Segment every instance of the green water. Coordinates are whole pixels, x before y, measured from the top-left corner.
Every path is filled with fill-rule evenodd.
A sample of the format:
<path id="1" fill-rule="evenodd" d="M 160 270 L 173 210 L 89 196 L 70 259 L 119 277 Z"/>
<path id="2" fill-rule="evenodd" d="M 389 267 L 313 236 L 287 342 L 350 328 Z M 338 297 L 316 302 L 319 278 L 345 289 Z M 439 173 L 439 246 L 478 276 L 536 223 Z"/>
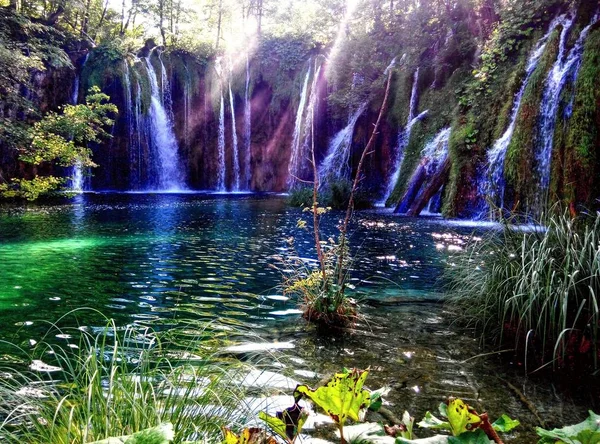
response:
<path id="1" fill-rule="evenodd" d="M 288 240 L 292 236 L 298 255 L 309 260 L 314 257 L 312 232 L 297 228 L 297 219 L 307 216 L 298 209 L 289 208 L 282 197 L 179 195 L 104 194 L 80 196 L 73 201 L 48 206 L 38 205 L 5 209 L 0 215 L 0 338 L 27 347 L 47 331 L 49 325 L 71 310 L 91 308 L 115 319 L 118 325 L 136 324 L 165 328 L 188 319 L 214 320 L 250 331 L 247 337 L 238 336 L 229 352 L 244 358 L 250 351 L 278 362 L 273 369 L 301 382 L 314 382 L 311 371 L 319 378 L 344 366 L 372 367 L 371 384 L 392 386 L 389 398 L 398 414 L 406 408 L 417 417 L 434 408 L 448 395 L 460 396 L 494 416 L 505 412 L 524 421 L 519 442 L 532 442 L 532 414 L 502 379 L 510 378 L 549 420 L 557 424 L 578 421 L 594 401 L 557 394 L 549 384 L 524 380 L 517 371 L 490 357 L 464 361 L 480 352 L 476 338 L 452 326 L 452 319 L 440 304 L 421 302 L 441 295 L 443 269 L 452 266 L 474 229 L 434 219 L 407 219 L 376 211 L 357 214 L 352 228 L 351 244 L 355 260 L 353 282 L 360 290 L 355 297 L 385 300 L 399 296 L 416 302 L 394 306 L 360 308 L 366 319 L 358 324 L 355 333 L 346 337 L 322 338 L 307 326 L 298 313 L 295 301 L 285 299 L 277 288 L 283 272 L 272 267 L 277 264 L 277 256 L 291 253 Z M 100 328 L 105 322 L 95 311 L 83 310 L 60 322 Z M 324 218 L 323 231 L 331 236 L 342 214 L 332 213 Z"/>

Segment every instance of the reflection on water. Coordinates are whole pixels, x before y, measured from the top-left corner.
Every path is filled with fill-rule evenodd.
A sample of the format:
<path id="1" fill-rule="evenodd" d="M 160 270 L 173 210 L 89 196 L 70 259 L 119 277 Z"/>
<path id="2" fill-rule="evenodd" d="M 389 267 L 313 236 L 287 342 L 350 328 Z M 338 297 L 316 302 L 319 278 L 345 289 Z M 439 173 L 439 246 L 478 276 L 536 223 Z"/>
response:
<path id="1" fill-rule="evenodd" d="M 499 378 L 498 363 L 481 358 L 468 365 L 461 362 L 479 352 L 476 341 L 448 327 L 450 320 L 439 304 L 414 303 L 399 307 L 363 308 L 366 318 L 350 338 L 319 338 L 304 327 L 295 302 L 276 292 L 282 276 L 272 267 L 278 255 L 286 254 L 290 235 L 300 257 L 314 258 L 312 232 L 296 228 L 297 219 L 306 216 L 298 209 L 287 208 L 282 197 L 137 194 L 82 195 L 67 204 L 49 207 L 37 206 L 0 214 L 0 318 L 2 338 L 24 345 L 37 340 L 48 327 L 40 320 L 54 321 L 70 310 L 88 306 L 116 319 L 118 325 L 138 323 L 163 327 L 185 319 L 220 320 L 220 324 L 240 327 L 252 332 L 252 336 L 242 337 L 225 352 L 241 356 L 264 353 L 278 356 L 277 369 L 289 377 L 310 382 L 310 376 L 328 374 L 344 366 L 373 367 L 372 384 L 391 384 L 391 402 L 418 415 L 434 408 L 448 394 L 464 397 L 477 406 L 483 405 L 496 415 L 505 411 L 525 422 L 532 421 L 522 403 Z M 380 212 L 357 213 L 351 239 L 354 261 L 353 283 L 360 283 L 360 297 L 384 301 L 392 296 L 421 302 L 439 296 L 443 267 L 452 265 L 452 255 L 460 254 L 475 228 L 433 219 L 407 219 Z M 545 388 L 534 386 L 531 398 L 547 408 L 547 416 L 573 423 L 582 413 L 581 407 L 563 411 L 563 401 Z M 324 239 L 333 234 L 342 214 L 330 213 L 323 220 Z M 103 325 L 99 316 L 87 311 L 79 321 L 91 326 Z"/>

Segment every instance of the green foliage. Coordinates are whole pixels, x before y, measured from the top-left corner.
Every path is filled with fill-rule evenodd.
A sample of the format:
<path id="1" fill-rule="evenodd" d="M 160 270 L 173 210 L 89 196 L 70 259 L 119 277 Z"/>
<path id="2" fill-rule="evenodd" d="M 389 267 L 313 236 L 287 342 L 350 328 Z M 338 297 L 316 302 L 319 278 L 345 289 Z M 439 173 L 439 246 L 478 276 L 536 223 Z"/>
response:
<path id="1" fill-rule="evenodd" d="M 537 129 L 540 105 L 542 99 L 546 77 L 557 56 L 560 33 L 560 29 L 556 29 L 550 36 L 544 53 L 531 77 L 522 97 L 518 120 L 506 154 L 505 167 L 505 176 L 507 181 L 516 191 L 518 195 L 516 200 L 520 200 L 525 204 L 532 201 L 535 191 L 533 187 L 535 182 L 532 173 L 534 169 L 534 159 Z"/>
<path id="2" fill-rule="evenodd" d="M 177 443 L 188 442 L 191 436 L 204 437 L 210 441 L 220 435 L 222 426 L 238 420 L 244 413 L 238 406 L 244 394 L 243 389 L 231 382 L 240 378 L 236 366 L 214 356 L 214 329 L 201 323 L 186 325 L 183 336 L 189 339 L 189 348 L 175 342 L 179 329 L 161 333 L 144 328 L 129 327 L 123 330 L 111 321 L 98 333 L 69 329 L 54 329 L 48 332 L 48 337 L 52 337 L 59 332 L 73 337 L 69 344 L 59 345 L 39 342 L 34 350 L 25 359 L 42 370 L 34 373 L 5 369 L 10 376 L 0 380 L 0 394 L 3 400 L 0 412 L 5 419 L 0 426 L 0 433 L 5 443 L 58 444 L 84 443 L 98 441 L 102 443 L 155 444 L 170 441 Z M 30 396 L 33 387 L 36 391 L 36 396 Z M 51 383 L 48 379 L 48 374 L 54 376 Z"/>
<path id="3" fill-rule="evenodd" d="M 567 444 L 592 444 L 600 442 L 600 416 L 589 410 L 589 417 L 581 423 L 570 426 L 566 426 L 560 429 L 546 430 L 540 427 L 536 428 L 536 433 L 542 438 L 537 442 L 540 444 L 562 443 Z"/>
<path id="4" fill-rule="evenodd" d="M 99 87 L 92 87 L 86 99 L 86 104 L 64 106 L 61 113 L 51 112 L 45 115 L 43 119 L 35 123 L 30 131 L 31 146 L 21 151 L 20 159 L 25 162 L 33 164 L 39 164 L 45 162 L 55 162 L 62 166 L 71 166 L 78 162 L 85 166 L 95 166 L 91 160 L 91 152 L 87 147 L 87 143 L 98 142 L 103 138 L 110 137 L 103 128 L 112 124 L 112 115 L 118 112 L 116 106 L 108 102 L 110 98 L 105 94 L 101 93 Z"/>
<path id="5" fill-rule="evenodd" d="M 581 66 L 575 87 L 575 93 L 573 107 L 573 113 L 567 124 L 565 138 L 565 169 L 561 181 L 567 189 L 564 191 L 565 201 L 570 202 L 576 201 L 591 204 L 600 186 L 597 179 L 597 166 L 598 158 L 597 149 L 600 134 L 598 130 L 600 119 L 598 108 L 600 101 L 600 91 L 597 87 L 597 81 L 600 76 L 600 30 L 596 29 L 591 31 L 586 41 Z M 560 139 L 556 139 L 558 144 Z"/>
<path id="6" fill-rule="evenodd" d="M 288 443 L 293 443 L 302 431 L 302 428 L 308 417 L 308 412 L 296 403 L 293 406 L 286 409 L 281 412 L 277 412 L 276 416 L 271 416 L 264 412 L 259 412 L 259 419 L 265 422 L 272 431 Z"/>
<path id="7" fill-rule="evenodd" d="M 60 186 L 64 184 L 65 179 L 52 176 L 38 176 L 31 179 L 25 179 L 13 178 L 10 183 L 0 184 L 0 196 L 8 199 L 17 198 L 22 198 L 31 201 L 36 200 L 42 195 L 47 195 L 57 190 Z"/>
<path id="8" fill-rule="evenodd" d="M 597 354 L 599 344 L 600 314 L 598 299 L 600 292 L 600 252 L 598 248 L 600 228 L 600 214 L 573 219 L 565 213 L 543 218 L 541 227 L 525 233 L 507 224 L 499 235 L 493 234 L 470 246 L 468 252 L 449 273 L 451 298 L 449 302 L 457 311 L 460 320 L 474 326 L 490 342 L 506 342 L 529 353 L 524 357 L 534 362 L 550 362 L 568 369 L 575 353 L 583 354 L 585 364 L 598 369 Z M 580 352 L 574 343 L 587 345 Z"/>
<path id="9" fill-rule="evenodd" d="M 118 444 L 122 443 L 127 444 L 168 444 L 174 439 L 173 425 L 170 423 L 165 423 L 158 426 L 143 430 L 129 435 L 117 437 L 109 438 L 91 443 L 92 444 Z"/>
<path id="10" fill-rule="evenodd" d="M 368 408 L 370 401 L 370 394 L 367 390 L 363 390 L 363 386 L 368 374 L 368 370 L 360 371 L 354 368 L 353 370 L 335 374 L 325 385 L 314 390 L 305 385 L 300 385 L 295 389 L 294 394 L 296 402 L 304 396 L 308 397 L 327 413 L 335 422 L 340 432 L 342 442 L 344 442 L 343 433 L 343 428 L 348 418 L 358 422 L 361 410 Z"/>
<path id="11" fill-rule="evenodd" d="M 25 147 L 21 148 L 19 157 L 21 161 L 37 166 L 43 164 L 55 164 L 63 167 L 67 167 L 79 164 L 84 167 L 95 166 L 91 159 L 91 151 L 88 147 L 89 143 L 97 142 L 109 136 L 103 128 L 113 123 L 112 115 L 118 111 L 115 105 L 108 103 L 109 97 L 101 92 L 98 87 L 90 88 L 89 94 L 86 98 L 86 104 L 74 105 L 66 105 L 60 113 L 50 112 L 21 133 Z M 57 190 L 64 180 L 53 176 L 38 176 L 31 179 L 14 178 L 10 184 L 0 184 L 0 196 L 7 198 L 21 197 L 30 200 L 35 200 L 41 195 L 48 194 Z"/>
<path id="12" fill-rule="evenodd" d="M 44 71 L 46 67 L 61 68 L 73 68 L 69 57 L 61 47 L 64 41 L 64 36 L 54 28 L 31 20 L 23 15 L 15 13 L 6 8 L 0 8 L 0 95 L 3 103 L 19 107 L 31 108 L 32 104 L 21 94 L 23 86 L 28 88 L 32 86 L 31 72 Z M 32 112 L 33 108 L 27 111 Z"/>

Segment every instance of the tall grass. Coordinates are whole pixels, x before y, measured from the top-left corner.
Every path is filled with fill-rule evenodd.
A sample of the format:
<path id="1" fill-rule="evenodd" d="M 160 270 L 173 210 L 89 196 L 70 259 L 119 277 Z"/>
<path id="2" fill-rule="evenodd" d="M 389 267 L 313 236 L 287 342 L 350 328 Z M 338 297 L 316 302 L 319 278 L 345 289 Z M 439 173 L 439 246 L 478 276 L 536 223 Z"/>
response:
<path id="1" fill-rule="evenodd" d="M 561 215 L 545 216 L 536 230 L 523 231 L 506 224 L 500 233 L 493 233 L 470 247 L 469 252 L 448 272 L 450 280 L 450 302 L 455 308 L 460 319 L 475 327 L 488 342 L 509 344 L 525 354 L 525 365 L 535 362 L 567 368 L 584 355 L 585 366 L 596 371 L 600 368 L 598 363 L 600 319 L 600 215 L 585 215 L 573 220 L 566 211 Z"/>
<path id="2" fill-rule="evenodd" d="M 239 379 L 234 367 L 220 364 L 212 348 L 198 340 L 194 348 L 180 349 L 168 339 L 162 342 L 161 335 L 149 329 L 134 327 L 118 328 L 112 321 L 106 328 L 95 332 L 79 331 L 79 340 L 64 347 L 45 342 L 40 343 L 28 359 L 33 363 L 30 370 L 2 368 L 0 374 L 0 441 L 10 443 L 36 443 L 53 444 L 84 443 L 129 434 L 168 422 L 173 423 L 176 443 L 189 441 L 220 440 L 220 426 L 243 423 L 245 419 L 241 401 L 244 391 L 232 380 Z M 194 331 L 199 337 L 211 335 L 202 327 Z"/>

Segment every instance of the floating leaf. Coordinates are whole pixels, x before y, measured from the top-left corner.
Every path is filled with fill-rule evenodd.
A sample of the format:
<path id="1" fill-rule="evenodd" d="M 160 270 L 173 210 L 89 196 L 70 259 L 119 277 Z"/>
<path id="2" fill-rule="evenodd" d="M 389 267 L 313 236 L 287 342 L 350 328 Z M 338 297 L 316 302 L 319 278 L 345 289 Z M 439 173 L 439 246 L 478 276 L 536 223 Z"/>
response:
<path id="1" fill-rule="evenodd" d="M 539 442 L 541 444 L 560 442 L 568 444 L 595 444 L 600 442 L 600 416 L 589 410 L 589 417 L 584 421 L 578 424 L 564 427 L 560 429 L 546 430 L 540 427 L 536 428 L 536 432 L 541 438 Z"/>
<path id="2" fill-rule="evenodd" d="M 359 414 L 360 410 L 369 406 L 370 400 L 370 393 L 366 390 L 361 390 L 368 375 L 368 370 L 362 371 L 354 369 L 350 372 L 336 373 L 326 385 L 314 390 L 305 385 L 298 385 L 293 395 L 297 401 L 304 395 L 308 397 L 320 407 L 338 424 L 343 425 L 348 418 L 359 421 Z"/>
<path id="3" fill-rule="evenodd" d="M 449 402 L 447 412 L 448 421 L 449 421 L 453 435 L 457 436 L 466 431 L 471 431 L 477 427 L 481 421 L 480 417 L 478 415 L 471 412 L 469 406 L 459 399 L 454 399 Z"/>
<path id="4" fill-rule="evenodd" d="M 268 425 L 271 430 L 285 440 L 294 441 L 301 431 L 303 426 L 309 414 L 296 403 L 293 406 L 286 409 L 282 412 L 277 412 L 275 417 L 263 412 L 259 412 L 258 417 Z"/>
<path id="5" fill-rule="evenodd" d="M 92 444 L 120 444 L 124 443 L 129 444 L 169 444 L 174 438 L 173 424 L 169 423 L 163 423 L 158 426 L 140 431 L 130 435 L 109 438 L 91 443 Z"/>
<path id="6" fill-rule="evenodd" d="M 516 427 L 520 425 L 520 421 L 511 419 L 508 415 L 504 414 L 492 424 L 494 430 L 505 433 L 511 431 Z"/>

